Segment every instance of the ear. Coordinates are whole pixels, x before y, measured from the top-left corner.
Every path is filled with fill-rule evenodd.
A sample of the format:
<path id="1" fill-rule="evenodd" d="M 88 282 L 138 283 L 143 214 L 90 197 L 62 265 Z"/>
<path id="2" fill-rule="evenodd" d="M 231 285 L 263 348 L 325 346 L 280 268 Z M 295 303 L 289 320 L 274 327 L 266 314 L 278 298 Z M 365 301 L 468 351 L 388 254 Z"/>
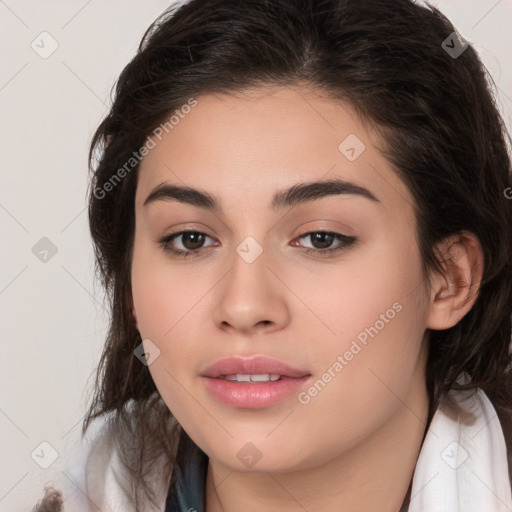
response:
<path id="1" fill-rule="evenodd" d="M 431 295 L 426 327 L 436 330 L 443 330 L 454 326 L 461 320 L 472 307 L 478 296 L 479 289 L 483 274 L 484 262 L 483 250 L 477 237 L 472 233 L 464 231 L 447 238 L 437 245 L 436 249 L 440 255 L 445 275 L 435 272 L 431 278 Z"/>

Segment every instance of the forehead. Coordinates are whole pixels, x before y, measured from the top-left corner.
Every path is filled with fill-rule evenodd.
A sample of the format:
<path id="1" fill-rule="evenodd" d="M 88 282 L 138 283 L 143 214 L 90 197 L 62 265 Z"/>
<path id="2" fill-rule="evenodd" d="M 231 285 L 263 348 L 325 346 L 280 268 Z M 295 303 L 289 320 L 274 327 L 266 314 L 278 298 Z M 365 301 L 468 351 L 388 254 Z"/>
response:
<path id="1" fill-rule="evenodd" d="M 220 197 L 238 196 L 255 197 L 267 204 L 276 191 L 298 182 L 339 178 L 373 188 L 376 194 L 390 201 L 401 198 L 412 201 L 408 191 L 378 150 L 379 136 L 367 130 L 351 105 L 306 87 L 283 87 L 278 89 L 258 88 L 232 94 L 208 94 L 197 97 L 195 106 L 174 117 L 174 124 L 158 136 L 150 136 L 156 145 L 144 158 L 140 166 L 136 201 L 139 208 L 153 188 L 164 181 L 207 190 Z"/>

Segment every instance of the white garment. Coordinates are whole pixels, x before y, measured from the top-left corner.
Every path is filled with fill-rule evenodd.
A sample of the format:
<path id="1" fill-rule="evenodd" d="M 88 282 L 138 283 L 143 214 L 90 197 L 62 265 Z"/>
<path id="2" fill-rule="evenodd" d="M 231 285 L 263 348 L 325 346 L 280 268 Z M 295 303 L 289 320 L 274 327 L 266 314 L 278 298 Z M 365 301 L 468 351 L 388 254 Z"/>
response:
<path id="1" fill-rule="evenodd" d="M 56 487 L 61 491 L 64 501 L 63 512 L 128 512 L 133 511 L 124 489 L 129 489 L 129 482 L 123 477 L 123 473 L 111 432 L 107 427 L 106 417 L 102 416 L 94 421 L 80 444 L 68 457 L 67 468 L 64 472 L 62 480 Z M 164 511 L 165 495 L 160 510 Z"/>
<path id="2" fill-rule="evenodd" d="M 454 403 L 444 402 L 434 414 L 421 449 L 413 477 L 410 506 L 407 512 L 512 512 L 512 498 L 503 431 L 493 406 L 483 391 L 479 391 L 470 396 L 461 392 L 449 392 Z M 113 447 L 111 434 L 106 434 L 101 421 L 96 421 L 82 443 L 69 458 L 72 463 L 57 486 L 64 498 L 64 512 L 129 512 L 133 510 L 122 487 L 128 488 L 128 482 L 121 476 L 119 461 Z M 160 512 L 164 510 L 168 486 L 161 484 L 158 491 Z M 155 470 L 155 482 L 159 471 Z"/>
<path id="3" fill-rule="evenodd" d="M 435 413 L 426 435 L 417 463 L 412 485 L 409 512 L 512 512 L 512 500 L 505 441 L 503 433 L 496 411 L 486 395 L 481 389 L 475 394 L 451 391 L 449 395 L 464 409 L 458 410 L 454 404 L 443 403 Z"/>

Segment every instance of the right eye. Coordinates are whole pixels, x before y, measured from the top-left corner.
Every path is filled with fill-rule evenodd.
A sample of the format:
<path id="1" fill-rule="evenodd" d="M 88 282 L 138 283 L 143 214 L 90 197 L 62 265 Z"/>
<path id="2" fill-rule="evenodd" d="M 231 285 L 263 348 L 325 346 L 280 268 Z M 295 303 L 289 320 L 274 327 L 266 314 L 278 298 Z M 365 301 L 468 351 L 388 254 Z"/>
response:
<path id="1" fill-rule="evenodd" d="M 203 252 L 206 247 L 200 247 L 204 242 L 205 237 L 210 238 L 207 234 L 199 231 L 185 230 L 187 231 L 182 231 L 166 236 L 159 241 L 159 243 L 162 247 L 164 251 L 179 257 L 187 257 L 191 255 L 196 256 Z M 184 237 L 181 243 L 183 249 L 172 247 L 172 245 L 176 239 L 180 237 Z M 191 246 L 193 247 L 186 247 Z"/>

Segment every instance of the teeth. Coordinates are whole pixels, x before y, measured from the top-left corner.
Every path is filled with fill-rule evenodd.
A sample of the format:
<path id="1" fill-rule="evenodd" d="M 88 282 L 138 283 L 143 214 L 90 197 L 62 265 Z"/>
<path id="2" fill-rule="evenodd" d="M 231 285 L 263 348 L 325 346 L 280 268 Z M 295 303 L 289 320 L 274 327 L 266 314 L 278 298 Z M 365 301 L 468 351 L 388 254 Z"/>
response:
<path id="1" fill-rule="evenodd" d="M 256 374 L 252 375 L 246 374 L 236 374 L 232 375 L 227 375 L 223 377 L 227 380 L 239 382 L 260 382 L 275 381 L 280 379 L 280 375 L 274 374 Z"/>

